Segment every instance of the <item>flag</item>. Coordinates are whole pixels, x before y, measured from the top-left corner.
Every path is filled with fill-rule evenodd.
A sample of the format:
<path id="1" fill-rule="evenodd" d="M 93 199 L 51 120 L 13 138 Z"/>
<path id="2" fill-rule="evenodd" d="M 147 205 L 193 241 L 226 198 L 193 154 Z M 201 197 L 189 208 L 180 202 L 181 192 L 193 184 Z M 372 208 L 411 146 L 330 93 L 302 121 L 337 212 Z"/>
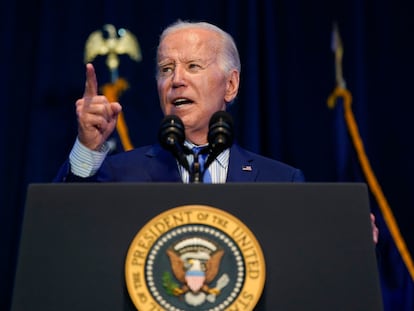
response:
<path id="1" fill-rule="evenodd" d="M 369 187 L 371 198 L 371 209 L 376 217 L 376 224 L 380 231 L 379 241 L 376 247 L 377 249 L 378 268 L 380 279 L 383 299 L 384 311 L 414 311 L 414 266 L 413 261 L 389 204 L 378 181 L 365 151 L 364 144 L 360 135 L 357 123 L 351 107 L 352 97 L 350 91 L 346 88 L 346 84 L 342 74 L 342 61 L 344 50 L 337 25 L 334 25 L 332 35 L 332 49 L 335 55 L 336 87 L 328 99 L 328 107 L 336 110 L 337 158 L 337 181 L 365 181 Z M 341 101 L 341 105 L 336 104 Z"/>

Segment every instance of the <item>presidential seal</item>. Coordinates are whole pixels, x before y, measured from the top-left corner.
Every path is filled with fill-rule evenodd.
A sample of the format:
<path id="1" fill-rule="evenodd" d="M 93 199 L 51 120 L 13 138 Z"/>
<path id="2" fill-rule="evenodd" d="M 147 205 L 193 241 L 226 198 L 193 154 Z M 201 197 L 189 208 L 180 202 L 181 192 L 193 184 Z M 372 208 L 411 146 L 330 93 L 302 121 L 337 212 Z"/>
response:
<path id="1" fill-rule="evenodd" d="M 259 299 L 263 290 L 265 279 L 265 261 L 260 245 L 249 228 L 233 215 L 217 208 L 201 205 L 189 205 L 174 208 L 160 214 L 147 223 L 134 238 L 127 253 L 125 267 L 126 285 L 132 302 L 139 311 L 160 310 L 177 311 L 200 310 L 210 311 L 233 310 L 253 310 Z"/>

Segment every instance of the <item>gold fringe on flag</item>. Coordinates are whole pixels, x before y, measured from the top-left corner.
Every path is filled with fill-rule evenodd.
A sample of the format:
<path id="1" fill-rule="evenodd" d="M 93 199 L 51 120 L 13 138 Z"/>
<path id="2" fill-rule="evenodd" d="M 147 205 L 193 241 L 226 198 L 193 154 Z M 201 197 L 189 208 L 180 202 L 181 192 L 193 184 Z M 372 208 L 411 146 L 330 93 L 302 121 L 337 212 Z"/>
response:
<path id="1" fill-rule="evenodd" d="M 110 102 L 117 102 L 119 98 L 120 94 L 128 88 L 128 84 L 126 80 L 119 77 L 114 83 L 105 84 L 102 88 L 103 95 L 107 97 Z M 128 128 L 125 119 L 123 112 L 118 115 L 117 126 L 116 124 L 118 134 L 120 138 L 123 147 L 126 152 L 134 148 L 129 136 Z"/>
<path id="2" fill-rule="evenodd" d="M 368 158 L 366 154 L 362 139 L 361 139 L 356 121 L 351 107 L 352 99 L 351 93 L 343 87 L 337 86 L 327 100 L 328 107 L 332 109 L 334 108 L 338 98 L 342 98 L 344 107 L 344 115 L 349 132 L 361 166 L 369 187 L 377 202 L 386 224 L 389 229 L 398 250 L 413 280 L 414 280 L 414 266 L 413 261 L 405 242 L 402 236 L 393 213 L 377 179 L 373 171 Z"/>

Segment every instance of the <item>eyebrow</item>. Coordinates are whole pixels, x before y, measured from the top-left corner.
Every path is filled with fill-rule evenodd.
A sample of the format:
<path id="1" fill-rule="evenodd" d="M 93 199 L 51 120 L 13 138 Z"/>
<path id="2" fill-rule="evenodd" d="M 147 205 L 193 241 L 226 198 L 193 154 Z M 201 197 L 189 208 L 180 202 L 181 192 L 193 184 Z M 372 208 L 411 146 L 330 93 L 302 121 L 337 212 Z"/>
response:
<path id="1" fill-rule="evenodd" d="M 193 58 L 191 58 L 187 60 L 180 60 L 179 62 L 184 64 L 195 63 L 193 62 L 202 63 L 203 65 L 207 65 L 213 62 L 212 61 L 211 59 Z M 166 58 L 159 61 L 158 61 L 157 65 L 160 67 L 171 64 L 176 64 L 176 60 L 170 58 Z"/>

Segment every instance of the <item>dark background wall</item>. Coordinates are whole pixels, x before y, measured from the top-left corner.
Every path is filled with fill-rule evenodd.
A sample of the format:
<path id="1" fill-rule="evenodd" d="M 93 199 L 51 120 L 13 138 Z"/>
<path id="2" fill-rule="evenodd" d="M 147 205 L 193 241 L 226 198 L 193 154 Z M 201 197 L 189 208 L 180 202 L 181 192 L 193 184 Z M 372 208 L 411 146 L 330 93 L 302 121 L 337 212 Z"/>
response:
<path id="1" fill-rule="evenodd" d="M 364 181 L 343 122 L 340 111 L 327 109 L 326 100 L 335 85 L 334 60 L 330 45 L 333 21 L 338 23 L 344 44 L 344 74 L 354 99 L 353 108 L 369 159 L 393 211 L 410 251 L 414 255 L 414 196 L 412 191 L 414 168 L 414 144 L 411 137 L 414 131 L 412 96 L 414 65 L 412 35 L 414 25 L 411 1 L 360 0 L 316 1 L 294 0 L 264 0 L 154 1 L 110 0 L 72 1 L 39 0 L 27 1 L 3 1 L 0 13 L 1 111 L 0 198 L 0 310 L 7 310 L 9 305 L 27 184 L 51 181 L 62 162 L 66 159 L 76 136 L 75 100 L 82 95 L 84 83 L 83 55 L 85 42 L 90 33 L 108 23 L 127 28 L 138 37 L 144 59 L 138 64 L 125 56 L 121 58 L 120 75 L 128 80 L 131 86 L 121 99 L 133 143 L 138 146 L 154 142 L 161 117 L 156 91 L 154 75 L 155 64 L 154 60 L 158 37 L 163 28 L 178 19 L 203 20 L 215 23 L 233 35 L 239 47 L 242 63 L 241 92 L 231 112 L 235 116 L 238 142 L 244 147 L 301 168 L 309 182 Z M 381 242 L 377 247 L 386 310 L 413 310 L 413 290 L 412 283 L 372 198 L 373 206 L 381 232 Z M 101 57 L 95 63 L 100 84 L 109 82 L 109 73 Z"/>

